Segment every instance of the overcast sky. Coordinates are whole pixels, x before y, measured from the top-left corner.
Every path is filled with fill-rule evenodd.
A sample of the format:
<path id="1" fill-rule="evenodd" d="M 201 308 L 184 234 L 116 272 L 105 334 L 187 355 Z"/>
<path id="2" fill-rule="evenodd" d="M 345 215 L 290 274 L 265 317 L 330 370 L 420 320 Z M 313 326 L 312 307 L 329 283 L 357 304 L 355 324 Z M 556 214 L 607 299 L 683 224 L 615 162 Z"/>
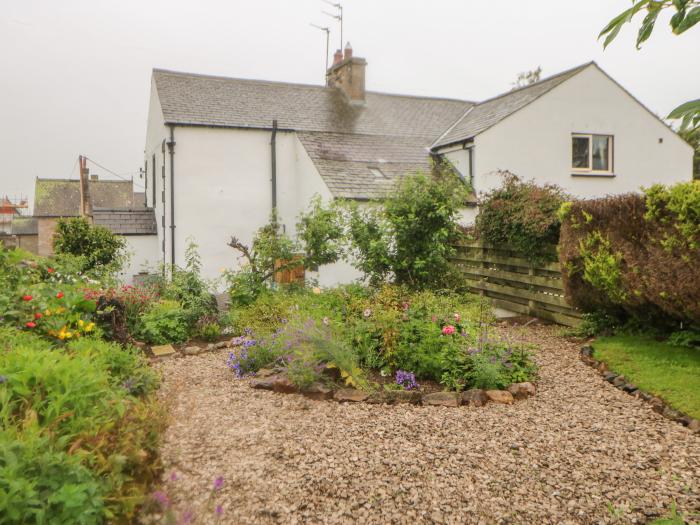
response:
<path id="1" fill-rule="evenodd" d="M 332 26 L 332 48 L 338 47 L 340 37 L 335 21 L 321 14 L 322 9 L 333 10 L 320 0 L 24 0 L 4 3 L 0 16 L 0 194 L 32 194 L 35 177 L 77 178 L 76 157 L 82 153 L 117 173 L 131 178 L 142 164 L 151 68 L 156 67 L 199 73 L 317 84 L 323 84 L 325 34 L 309 26 L 310 22 Z M 470 0 L 344 0 L 345 23 L 344 38 L 352 43 L 355 55 L 368 59 L 367 86 L 369 90 L 481 100 L 508 90 L 518 72 L 542 66 L 544 77 L 593 59 L 655 113 L 666 115 L 675 105 L 700 96 L 700 29 L 678 37 L 671 34 L 665 18 L 640 52 L 633 45 L 637 25 L 627 27 L 606 52 L 595 38 L 607 21 L 630 4 L 628 0 L 501 0 L 497 2 Z"/>

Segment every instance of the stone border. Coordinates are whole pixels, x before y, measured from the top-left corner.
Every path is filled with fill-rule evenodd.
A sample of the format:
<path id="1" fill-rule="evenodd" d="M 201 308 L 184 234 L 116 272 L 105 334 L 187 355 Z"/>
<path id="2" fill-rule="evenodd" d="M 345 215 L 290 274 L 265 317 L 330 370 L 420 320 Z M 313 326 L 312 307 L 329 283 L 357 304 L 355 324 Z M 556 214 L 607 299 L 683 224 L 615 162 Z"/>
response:
<path id="1" fill-rule="evenodd" d="M 512 384 L 505 390 L 492 390 L 472 389 L 460 393 L 445 391 L 429 393 L 423 393 L 413 390 L 396 390 L 373 392 L 371 393 L 352 388 L 342 388 L 334 389 L 320 382 L 312 384 L 307 388 L 301 390 L 294 386 L 284 374 L 277 373 L 273 370 L 261 369 L 250 382 L 250 386 L 255 389 L 266 390 L 281 393 L 296 393 L 315 400 L 332 400 L 338 402 L 362 402 L 372 404 L 387 404 L 391 405 L 406 404 L 429 406 L 444 406 L 448 407 L 471 406 L 481 407 L 490 402 L 501 404 L 513 404 L 515 400 L 525 399 L 535 394 L 536 390 L 535 384 L 529 382 Z"/>
<path id="2" fill-rule="evenodd" d="M 681 424 L 686 427 L 692 432 L 696 434 L 700 434 L 700 420 L 691 417 L 673 408 L 660 398 L 646 392 L 640 389 L 635 385 L 627 381 L 624 375 L 619 375 L 609 370 L 607 364 L 592 357 L 595 349 L 590 345 L 584 345 L 580 351 L 580 357 L 583 362 L 594 368 L 603 376 L 604 380 L 621 390 L 638 399 L 641 399 L 651 405 L 651 409 L 666 418 Z"/>

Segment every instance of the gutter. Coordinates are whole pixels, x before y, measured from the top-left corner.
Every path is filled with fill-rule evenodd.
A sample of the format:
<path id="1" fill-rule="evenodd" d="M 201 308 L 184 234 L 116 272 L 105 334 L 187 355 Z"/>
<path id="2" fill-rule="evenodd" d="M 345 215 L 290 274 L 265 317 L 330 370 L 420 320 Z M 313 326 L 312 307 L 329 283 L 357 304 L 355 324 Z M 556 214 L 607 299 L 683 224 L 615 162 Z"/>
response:
<path id="1" fill-rule="evenodd" d="M 272 123 L 272 131 L 270 144 L 271 150 L 271 173 L 272 211 L 274 214 L 277 207 L 277 183 L 276 140 L 276 136 L 278 128 L 277 125 L 278 123 L 276 119 Z"/>
<path id="2" fill-rule="evenodd" d="M 175 146 L 174 131 L 174 124 L 169 124 L 170 132 L 170 139 L 167 143 L 170 157 L 170 222 L 171 244 L 171 266 L 175 267 L 175 221 L 174 214 L 175 210 L 174 199 L 174 175 L 175 171 L 174 166 L 174 150 Z"/>

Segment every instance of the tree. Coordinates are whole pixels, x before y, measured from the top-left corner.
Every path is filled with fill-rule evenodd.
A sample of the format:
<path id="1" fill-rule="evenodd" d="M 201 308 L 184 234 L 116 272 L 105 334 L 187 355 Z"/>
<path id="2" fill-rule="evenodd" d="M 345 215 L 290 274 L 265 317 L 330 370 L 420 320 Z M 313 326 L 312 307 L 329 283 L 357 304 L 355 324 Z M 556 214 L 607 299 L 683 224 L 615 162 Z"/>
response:
<path id="1" fill-rule="evenodd" d="M 638 32 L 636 44 L 638 49 L 651 35 L 654 29 L 657 18 L 663 11 L 671 8 L 676 11 L 671 18 L 670 25 L 673 33 L 678 35 L 683 33 L 700 22 L 700 0 L 633 0 L 632 7 L 624 11 L 610 21 L 599 34 L 599 38 L 605 37 L 604 48 L 608 46 L 617 36 L 624 25 L 630 22 L 639 12 L 647 11 Z M 677 107 L 669 114 L 668 118 L 681 120 L 681 130 L 695 130 L 700 129 L 700 98 L 685 103 Z"/>
<path id="2" fill-rule="evenodd" d="M 700 128 L 692 129 L 687 128 L 678 132 L 681 137 L 693 147 L 695 151 L 693 159 L 693 175 L 694 179 L 700 179 Z"/>
<path id="3" fill-rule="evenodd" d="M 512 83 L 512 90 L 527 86 L 534 83 L 539 81 L 541 79 L 542 67 L 538 66 L 536 69 L 519 73 L 515 82 Z"/>
<path id="4" fill-rule="evenodd" d="M 124 238 L 113 233 L 105 227 L 92 225 L 85 219 L 80 217 L 65 219 L 59 219 L 54 244 L 56 254 L 68 254 L 83 258 L 82 271 L 100 270 L 104 270 L 108 273 L 120 270 L 124 262 L 124 251 L 126 244 Z"/>

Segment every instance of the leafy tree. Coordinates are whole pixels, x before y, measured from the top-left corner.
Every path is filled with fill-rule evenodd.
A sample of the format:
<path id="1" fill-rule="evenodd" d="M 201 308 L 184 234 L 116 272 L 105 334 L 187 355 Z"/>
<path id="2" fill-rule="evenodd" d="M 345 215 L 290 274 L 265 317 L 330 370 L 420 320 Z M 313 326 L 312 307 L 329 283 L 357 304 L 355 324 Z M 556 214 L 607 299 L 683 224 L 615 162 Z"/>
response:
<path id="1" fill-rule="evenodd" d="M 539 66 L 534 70 L 519 73 L 516 80 L 512 85 L 512 90 L 527 86 L 534 83 L 539 81 L 541 78 L 542 68 L 543 67 Z"/>
<path id="2" fill-rule="evenodd" d="M 96 270 L 119 271 L 124 261 L 124 251 L 126 243 L 124 238 L 113 233 L 105 227 L 92 225 L 85 218 L 77 217 L 66 219 L 59 219 L 56 234 L 54 238 L 54 249 L 57 254 L 68 254 L 79 257 L 83 260 L 82 271 L 88 271 Z"/>
<path id="3" fill-rule="evenodd" d="M 693 177 L 696 179 L 700 179 L 700 128 L 693 129 L 687 128 L 678 132 L 681 137 L 693 147 L 695 151 L 693 159 Z"/>
<path id="4" fill-rule="evenodd" d="M 696 0 L 633 0 L 633 5 L 611 20 L 600 33 L 599 38 L 605 37 L 604 47 L 608 46 L 617 36 L 624 25 L 630 22 L 639 12 L 647 12 L 638 31 L 636 44 L 638 49 L 652 34 L 658 17 L 664 10 L 671 9 L 676 10 L 670 20 L 670 25 L 673 33 L 678 35 L 683 33 L 700 22 L 700 1 Z M 674 109 L 667 118 L 681 119 L 681 129 L 700 129 L 700 98 L 685 103 Z"/>

